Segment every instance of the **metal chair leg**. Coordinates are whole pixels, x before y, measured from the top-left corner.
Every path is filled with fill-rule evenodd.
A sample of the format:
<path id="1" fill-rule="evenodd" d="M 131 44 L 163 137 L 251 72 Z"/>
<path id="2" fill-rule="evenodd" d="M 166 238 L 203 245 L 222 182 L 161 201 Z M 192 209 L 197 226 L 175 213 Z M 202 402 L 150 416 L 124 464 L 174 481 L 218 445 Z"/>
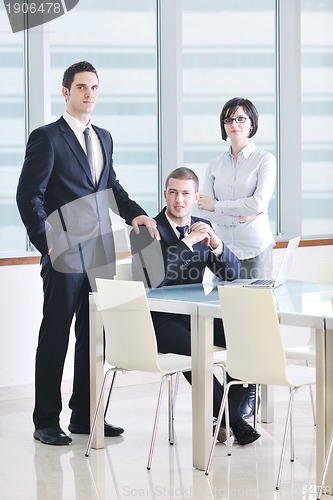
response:
<path id="1" fill-rule="evenodd" d="M 231 447 L 230 426 L 229 407 L 229 403 L 227 398 L 225 406 L 225 422 L 226 426 L 227 446 L 227 455 L 231 457 Z M 227 373 L 226 366 L 223 364 L 218 364 L 214 366 L 218 366 L 221 368 L 223 376 L 223 385 L 224 391 L 227 386 Z"/>
<path id="2" fill-rule="evenodd" d="M 169 439 L 170 445 L 174 445 L 174 399 L 173 382 L 173 378 L 170 374 L 168 384 L 169 382 L 169 399 L 168 397 L 169 403 L 168 402 L 169 411 Z"/>
<path id="3" fill-rule="evenodd" d="M 107 401 L 105 407 L 104 414 L 104 418 L 105 420 L 106 416 L 108 410 L 111 394 L 114 384 L 117 372 L 118 371 L 114 371 L 111 383 L 109 390 Z"/>
<path id="4" fill-rule="evenodd" d="M 280 487 L 282 471 L 285 454 L 287 440 L 291 417 L 292 408 L 295 389 L 291 389 L 287 415 L 287 417 L 284 435 L 283 444 L 281 453 L 280 462 L 277 480 L 276 489 L 278 491 Z"/>
<path id="5" fill-rule="evenodd" d="M 217 440 L 217 438 L 223 415 L 227 401 L 229 390 L 230 385 L 228 383 L 226 387 L 225 387 L 221 405 L 218 416 L 217 422 L 214 433 L 213 440 L 205 472 L 206 476 L 207 474 L 208 476 L 211 465 L 213 455 Z"/>
<path id="6" fill-rule="evenodd" d="M 331 434 L 331 435 L 328 449 L 325 461 L 321 480 L 317 496 L 317 500 L 320 500 L 323 490 L 328 467 L 333 447 L 333 430 Z"/>
<path id="7" fill-rule="evenodd" d="M 291 450 L 290 461 L 293 462 L 294 462 L 295 457 L 294 448 L 294 433 L 293 416 L 293 412 L 291 408 L 290 421 L 290 444 Z M 297 389 L 295 389 L 294 395 L 295 393 Z"/>
<path id="8" fill-rule="evenodd" d="M 255 399 L 254 416 L 254 429 L 258 428 L 257 427 L 258 419 L 258 410 L 259 392 L 259 384 L 255 384 Z"/>
<path id="9" fill-rule="evenodd" d="M 161 402 L 164 384 L 165 380 L 168 376 L 163 376 L 161 381 L 157 405 L 153 430 L 150 449 L 149 454 L 147 466 L 147 469 L 150 470 L 151 466 L 153 453 L 154 449 L 156 434 L 158 421 L 159 417 Z"/>
<path id="10" fill-rule="evenodd" d="M 313 416 L 314 426 L 316 426 L 316 413 L 314 397 L 313 393 L 313 389 L 312 385 L 309 385 L 310 396 L 312 408 Z"/>
<path id="11" fill-rule="evenodd" d="M 93 436 L 95 431 L 97 421 L 97 417 L 101 407 L 104 397 L 104 393 L 107 381 L 109 374 L 112 370 L 112 368 L 105 373 L 102 386 L 98 400 L 97 406 L 95 411 L 89 437 L 87 446 L 85 454 L 86 457 L 88 457 L 90 452 L 92 441 Z"/>
<path id="12" fill-rule="evenodd" d="M 230 447 L 231 449 L 229 430 L 230 430 L 229 413 L 228 401 L 229 389 L 231 385 L 238 385 L 244 383 L 240 381 L 233 381 L 225 384 L 223 397 L 222 400 L 218 416 L 217 422 L 215 427 L 213 439 L 207 464 L 205 471 L 205 474 L 208 476 L 211 465 L 213 455 L 217 440 L 219 430 L 224 412 L 227 414 L 225 416 L 226 420 L 227 444 L 227 452 L 229 457 L 231 454 Z M 225 373 L 225 382 L 226 380 L 226 371 Z"/>
<path id="13" fill-rule="evenodd" d="M 175 409 L 175 407 L 178 393 L 179 385 L 180 376 L 180 372 L 177 372 L 176 375 L 174 390 L 173 407 L 174 411 Z"/>
<path id="14" fill-rule="evenodd" d="M 226 426 L 227 446 L 227 456 L 231 456 L 231 445 L 230 428 L 230 424 L 229 405 L 229 401 L 227 397 L 225 405 L 225 420 Z M 225 366 L 220 365 L 223 371 L 224 386 L 224 390 L 226 389 L 227 385 L 227 372 Z"/>
<path id="15" fill-rule="evenodd" d="M 310 396 L 312 408 L 314 424 L 315 427 L 316 425 L 316 413 L 314 397 L 313 393 L 313 389 L 312 385 L 309 385 Z M 310 365 L 310 362 L 307 360 L 306 359 L 306 364 L 309 368 Z"/>

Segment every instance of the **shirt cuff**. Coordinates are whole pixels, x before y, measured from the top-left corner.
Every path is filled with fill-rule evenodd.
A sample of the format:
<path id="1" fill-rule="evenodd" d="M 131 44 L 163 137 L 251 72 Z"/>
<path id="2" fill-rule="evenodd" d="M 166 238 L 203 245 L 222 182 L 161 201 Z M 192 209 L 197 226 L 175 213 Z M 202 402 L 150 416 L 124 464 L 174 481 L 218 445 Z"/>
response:
<path id="1" fill-rule="evenodd" d="M 181 240 L 189 249 L 192 253 L 193 251 L 193 247 L 190 245 L 185 241 L 183 240 L 185 239 Z"/>
<path id="2" fill-rule="evenodd" d="M 221 241 L 217 248 L 213 249 L 210 247 L 212 252 L 216 257 L 220 257 L 222 255 L 223 251 L 223 245 L 222 241 Z"/>

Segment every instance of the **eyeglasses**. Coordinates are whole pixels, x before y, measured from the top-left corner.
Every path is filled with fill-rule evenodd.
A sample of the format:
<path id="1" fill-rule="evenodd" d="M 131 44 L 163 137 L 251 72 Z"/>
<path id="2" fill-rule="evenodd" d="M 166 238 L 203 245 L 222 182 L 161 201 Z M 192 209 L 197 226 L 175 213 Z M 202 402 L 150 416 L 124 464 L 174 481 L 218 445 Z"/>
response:
<path id="1" fill-rule="evenodd" d="M 224 119 L 223 122 L 226 125 L 231 125 L 233 122 L 234 121 L 237 123 L 245 123 L 246 120 L 251 118 L 242 116 L 238 116 L 234 118 L 229 117 Z"/>

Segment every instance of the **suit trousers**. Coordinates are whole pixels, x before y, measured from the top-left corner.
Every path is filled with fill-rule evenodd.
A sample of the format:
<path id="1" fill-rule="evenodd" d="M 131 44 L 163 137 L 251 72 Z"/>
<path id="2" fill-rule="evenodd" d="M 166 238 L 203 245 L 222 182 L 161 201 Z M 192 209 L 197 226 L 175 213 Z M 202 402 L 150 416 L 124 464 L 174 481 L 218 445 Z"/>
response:
<path id="1" fill-rule="evenodd" d="M 45 255 L 42 259 L 42 265 L 41 274 L 43 281 L 44 302 L 43 307 L 43 317 L 39 333 L 35 370 L 35 406 L 33 414 L 33 419 L 36 429 L 59 426 L 60 413 L 62 408 L 61 387 L 64 365 L 68 347 L 71 324 L 75 314 L 75 350 L 73 387 L 69 405 L 72 410 L 72 422 L 89 425 L 90 398 L 89 377 L 89 299 L 90 285 L 86 273 L 60 273 L 53 269 L 49 256 Z"/>
<path id="2" fill-rule="evenodd" d="M 152 315 L 159 352 L 164 353 L 170 352 L 185 355 L 191 355 L 190 317 L 186 315 L 158 313 L 154 312 Z M 232 400 L 238 401 L 242 400 L 244 395 L 247 394 L 247 389 L 238 384 L 230 387 L 229 398 L 229 409 L 230 423 L 231 427 L 235 422 L 241 418 L 237 405 Z M 213 413 L 214 417 L 218 416 L 219 411 L 223 395 L 223 387 L 215 376 L 213 378 Z M 225 342 L 222 319 L 214 319 L 214 345 L 225 347 Z M 185 372 L 184 375 L 191 385 L 191 372 Z M 228 376 L 228 381 L 233 380 Z"/>

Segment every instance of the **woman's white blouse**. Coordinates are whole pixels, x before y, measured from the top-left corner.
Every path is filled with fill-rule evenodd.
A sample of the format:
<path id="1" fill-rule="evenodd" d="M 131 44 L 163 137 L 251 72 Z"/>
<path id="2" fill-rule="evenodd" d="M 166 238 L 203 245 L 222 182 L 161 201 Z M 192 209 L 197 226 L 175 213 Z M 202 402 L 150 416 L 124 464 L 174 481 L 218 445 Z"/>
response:
<path id="1" fill-rule="evenodd" d="M 236 166 L 234 166 L 233 157 L 230 150 L 211 160 L 208 165 L 201 194 L 205 195 L 217 200 L 214 211 L 200 210 L 200 215 L 212 222 L 216 232 L 223 242 L 241 259 L 247 259 L 257 256 L 270 245 L 274 244 L 274 239 L 268 219 L 268 205 L 274 190 L 276 178 L 276 159 L 272 154 L 260 149 L 252 141 L 238 153 Z M 256 219 L 243 223 L 239 223 L 239 217 L 257 214 L 262 213 Z"/>

